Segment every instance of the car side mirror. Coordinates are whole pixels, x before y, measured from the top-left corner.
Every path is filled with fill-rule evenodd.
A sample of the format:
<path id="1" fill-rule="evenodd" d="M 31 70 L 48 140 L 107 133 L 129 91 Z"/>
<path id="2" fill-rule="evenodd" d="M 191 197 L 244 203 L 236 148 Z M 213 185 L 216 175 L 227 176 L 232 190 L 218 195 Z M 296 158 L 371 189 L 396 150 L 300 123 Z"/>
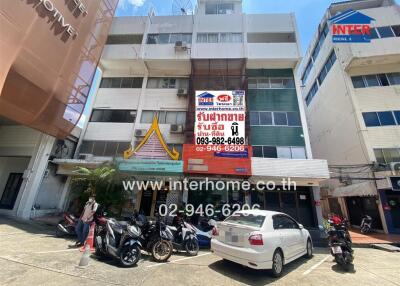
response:
<path id="1" fill-rule="evenodd" d="M 304 229 L 304 226 L 301 224 L 297 225 L 299 226 L 299 229 Z"/>

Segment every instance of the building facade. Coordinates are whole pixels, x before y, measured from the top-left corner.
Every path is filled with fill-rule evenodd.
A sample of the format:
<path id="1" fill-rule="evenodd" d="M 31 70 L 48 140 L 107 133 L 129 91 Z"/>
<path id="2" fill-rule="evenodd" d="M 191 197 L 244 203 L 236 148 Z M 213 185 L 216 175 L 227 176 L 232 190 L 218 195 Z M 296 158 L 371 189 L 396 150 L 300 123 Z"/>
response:
<path id="1" fill-rule="evenodd" d="M 399 232 L 400 195 L 394 191 L 389 178 L 398 174 L 394 163 L 400 160 L 400 10 L 393 0 L 372 0 L 370 1 L 350 1 L 332 4 L 324 16 L 303 60 L 299 73 L 303 86 L 302 91 L 305 102 L 310 131 L 311 143 L 315 158 L 328 159 L 333 179 L 326 186 L 324 193 L 326 197 L 324 205 L 327 212 L 338 212 L 348 217 L 353 225 L 359 225 L 364 214 L 369 214 L 374 219 L 374 228 L 387 232 Z M 373 19 L 371 23 L 371 43 L 332 43 L 332 28 L 329 22 L 330 18 L 349 10 L 354 10 Z"/>
<path id="2" fill-rule="evenodd" d="M 55 166 L 48 162 L 54 158 L 73 157 L 80 130 L 76 126 L 83 112 L 98 62 L 107 36 L 118 0 L 92 1 L 77 0 L 66 1 L 62 0 L 24 1 L 5 0 L 0 3 L 0 141 L 0 213 L 25 218 L 31 218 L 35 209 L 62 209 L 61 201 L 65 195 L 63 188 L 66 178 L 56 177 L 54 170 Z"/>
<path id="3" fill-rule="evenodd" d="M 250 192 L 224 191 L 168 193 L 164 199 L 168 202 L 190 203 L 194 204 L 224 202 L 258 203 L 262 208 L 281 210 L 289 213 L 309 227 L 321 223 L 318 182 L 329 177 L 326 160 L 313 160 L 304 109 L 300 94 L 299 83 L 294 72 L 301 58 L 298 40 L 298 33 L 294 14 L 269 14 L 249 15 L 242 13 L 242 0 L 220 1 L 200 0 L 194 15 L 134 17 L 118 17 L 114 19 L 100 63 L 102 78 L 93 106 L 89 121 L 84 129 L 78 154 L 81 164 L 121 157 L 125 150 L 131 159 L 125 161 L 122 170 L 137 170 L 132 174 L 136 179 L 151 180 L 162 177 L 167 173 L 175 178 L 225 180 L 229 179 L 248 180 L 254 185 L 258 180 L 277 181 L 276 189 L 267 192 L 255 191 Z M 245 90 L 247 109 L 246 131 L 247 159 L 227 161 L 215 158 L 214 152 L 196 152 L 194 148 L 195 94 L 198 90 L 222 91 L 227 90 Z M 161 195 L 148 189 L 148 192 L 136 191 L 132 194 L 133 207 L 140 209 L 148 215 L 153 215 Z M 290 177 L 297 182 L 298 188 L 296 192 L 278 191 L 281 179 Z M 164 159 L 183 162 L 179 168 L 176 164 L 156 170 Z M 140 166 L 146 158 L 154 163 L 146 173 Z M 159 129 L 161 136 L 152 135 L 153 129 Z M 65 161 L 60 168 L 69 168 Z M 157 127 L 153 128 L 155 116 L 157 120 Z M 180 155 L 174 158 L 177 151 Z M 216 162 L 221 162 L 218 168 Z"/>

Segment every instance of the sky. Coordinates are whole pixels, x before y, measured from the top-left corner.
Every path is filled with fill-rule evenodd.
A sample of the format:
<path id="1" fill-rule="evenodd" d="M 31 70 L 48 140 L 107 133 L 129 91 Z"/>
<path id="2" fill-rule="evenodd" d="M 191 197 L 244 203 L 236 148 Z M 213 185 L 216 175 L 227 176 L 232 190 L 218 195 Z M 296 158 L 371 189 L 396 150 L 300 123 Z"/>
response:
<path id="1" fill-rule="evenodd" d="M 329 5 L 332 3 L 342 1 L 322 0 L 243 0 L 243 9 L 244 13 L 251 14 L 274 13 L 295 13 L 299 31 L 300 43 L 303 54 L 307 51 L 308 45 L 317 29 L 319 23 Z M 190 1 L 195 4 L 197 0 L 119 0 L 119 4 L 115 16 L 142 16 L 147 15 L 150 10 L 154 10 L 156 15 L 173 15 L 173 2 L 178 3 L 183 2 L 184 6 Z M 87 116 L 90 104 L 87 104 L 85 112 L 79 124 L 82 127 Z M 92 100 L 97 85 L 93 82 L 88 102 Z M 100 73 L 96 72 L 95 81 L 99 81 Z M 193 6 L 189 5 L 188 11 Z M 398 5 L 400 0 L 396 0 Z"/>

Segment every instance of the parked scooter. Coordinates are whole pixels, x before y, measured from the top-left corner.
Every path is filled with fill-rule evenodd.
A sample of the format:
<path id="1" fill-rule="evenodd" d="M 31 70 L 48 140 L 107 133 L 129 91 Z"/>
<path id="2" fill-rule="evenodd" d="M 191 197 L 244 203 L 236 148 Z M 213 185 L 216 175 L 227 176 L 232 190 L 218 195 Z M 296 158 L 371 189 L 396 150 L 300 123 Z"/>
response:
<path id="1" fill-rule="evenodd" d="M 327 232 L 329 237 L 329 245 L 331 249 L 332 256 L 334 256 L 336 263 L 343 267 L 345 271 L 349 271 L 352 266 L 353 259 L 353 255 L 352 244 L 351 238 L 347 229 L 348 221 L 345 219 L 341 220 L 333 219 L 328 220 L 329 224 L 329 228 Z"/>
<path id="2" fill-rule="evenodd" d="M 188 223 L 189 226 L 194 230 L 200 247 L 206 247 L 206 248 L 210 247 L 212 237 L 218 233 L 216 221 L 213 219 L 211 219 L 207 221 L 202 221 L 198 227 L 197 225 L 197 227 L 192 224 Z"/>
<path id="3" fill-rule="evenodd" d="M 170 230 L 174 237 L 172 242 L 174 249 L 178 250 L 182 250 L 186 251 L 188 255 L 193 256 L 197 256 L 199 249 L 199 243 L 196 236 L 195 229 L 189 224 L 184 221 L 182 217 L 178 217 L 173 226 L 166 226 Z"/>
<path id="4" fill-rule="evenodd" d="M 75 230 L 75 228 L 77 224 L 78 218 L 73 215 L 74 214 L 64 213 L 63 218 L 64 219 L 60 220 L 57 226 L 55 235 L 58 237 L 61 237 L 67 235 L 73 236 L 71 235 L 76 235 Z"/>
<path id="5" fill-rule="evenodd" d="M 139 240 L 142 245 L 144 250 L 151 254 L 153 258 L 156 262 L 165 262 L 169 259 L 173 252 L 173 247 L 172 242 L 174 238 L 173 234 L 159 216 L 157 217 L 156 221 L 149 221 L 143 219 L 139 219 L 141 215 L 135 214 L 132 220 L 133 225 L 137 226 L 141 229 L 141 234 Z"/>
<path id="6" fill-rule="evenodd" d="M 366 233 L 370 233 L 372 228 L 372 218 L 370 216 L 366 215 L 364 215 L 362 219 L 361 226 L 360 224 L 361 232 L 361 233 L 366 234 Z"/>
<path id="7" fill-rule="evenodd" d="M 104 256 L 109 256 L 118 259 L 121 265 L 125 267 L 131 267 L 137 264 L 141 256 L 141 248 L 142 246 L 139 240 L 140 238 L 141 232 L 140 228 L 134 225 L 131 225 L 123 221 L 117 221 L 111 217 L 106 223 L 106 227 L 100 225 L 97 230 L 95 236 L 95 241 L 96 255 L 101 257 Z"/>

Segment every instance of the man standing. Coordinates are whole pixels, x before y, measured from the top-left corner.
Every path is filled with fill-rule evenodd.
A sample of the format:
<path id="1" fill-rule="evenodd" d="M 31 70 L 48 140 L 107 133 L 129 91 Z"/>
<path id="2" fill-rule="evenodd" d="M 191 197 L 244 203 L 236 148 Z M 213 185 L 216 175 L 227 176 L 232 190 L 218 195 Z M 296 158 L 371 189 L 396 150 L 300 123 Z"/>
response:
<path id="1" fill-rule="evenodd" d="M 88 202 L 86 203 L 80 219 L 79 219 L 75 229 L 78 239 L 78 240 L 75 245 L 75 246 L 79 247 L 84 245 L 85 242 L 88 235 L 90 226 L 94 218 L 94 215 L 98 207 L 98 205 L 96 201 L 95 200 L 95 195 L 90 195 Z"/>

